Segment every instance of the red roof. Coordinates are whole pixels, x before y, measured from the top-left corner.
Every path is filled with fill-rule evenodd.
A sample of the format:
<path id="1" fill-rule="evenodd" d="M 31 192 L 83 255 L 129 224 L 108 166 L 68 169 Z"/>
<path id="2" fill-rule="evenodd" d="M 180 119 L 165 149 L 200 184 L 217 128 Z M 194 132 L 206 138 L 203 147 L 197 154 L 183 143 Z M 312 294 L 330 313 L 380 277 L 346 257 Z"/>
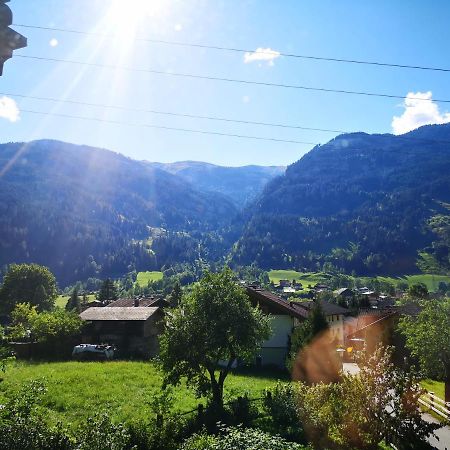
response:
<path id="1" fill-rule="evenodd" d="M 260 304 L 268 306 L 279 311 L 281 314 L 290 316 L 302 320 L 306 319 L 304 312 L 298 310 L 290 305 L 290 303 L 284 300 L 271 292 L 255 287 L 251 286 L 247 286 L 246 289 L 251 301 Z"/>

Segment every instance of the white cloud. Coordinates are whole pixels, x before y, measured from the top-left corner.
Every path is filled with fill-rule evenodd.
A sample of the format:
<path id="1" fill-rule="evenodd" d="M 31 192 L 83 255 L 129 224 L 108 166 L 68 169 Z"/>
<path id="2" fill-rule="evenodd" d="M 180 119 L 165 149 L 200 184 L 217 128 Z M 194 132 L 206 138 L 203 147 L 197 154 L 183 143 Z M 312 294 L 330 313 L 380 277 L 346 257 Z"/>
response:
<path id="1" fill-rule="evenodd" d="M 401 116 L 394 116 L 392 122 L 392 127 L 394 134 L 402 134 L 415 129 L 421 126 L 431 124 L 441 124 L 450 122 L 450 112 L 441 113 L 437 104 L 432 101 L 432 91 L 424 92 L 408 93 L 404 101 L 403 106 L 405 110 Z"/>
<path id="2" fill-rule="evenodd" d="M 52 47 L 57 47 L 59 43 L 59 42 L 56 38 L 52 38 L 49 42 L 49 45 Z"/>
<path id="3" fill-rule="evenodd" d="M 255 52 L 246 52 L 244 56 L 244 63 L 248 63 L 260 61 L 267 61 L 270 66 L 274 66 L 274 60 L 280 57 L 280 52 L 273 50 L 269 48 L 257 48 Z"/>
<path id="4" fill-rule="evenodd" d="M 0 98 L 0 117 L 7 120 L 11 122 L 17 122 L 20 117 L 20 111 L 15 101 L 8 97 L 4 96 Z"/>

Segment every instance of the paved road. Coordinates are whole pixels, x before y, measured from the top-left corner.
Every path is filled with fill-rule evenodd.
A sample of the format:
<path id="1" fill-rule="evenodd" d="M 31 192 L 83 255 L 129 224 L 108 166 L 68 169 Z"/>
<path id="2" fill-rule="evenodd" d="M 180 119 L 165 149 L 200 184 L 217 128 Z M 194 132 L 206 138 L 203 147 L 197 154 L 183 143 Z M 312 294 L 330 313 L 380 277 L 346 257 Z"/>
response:
<path id="1" fill-rule="evenodd" d="M 450 426 L 446 426 L 439 429 L 435 432 L 436 435 L 439 439 L 439 441 L 434 437 L 428 439 L 429 443 L 439 450 L 450 450 Z M 439 423 L 435 418 L 428 414 L 424 413 L 423 417 L 426 421 L 434 423 Z"/>
<path id="2" fill-rule="evenodd" d="M 435 433 L 439 440 L 433 437 L 428 439 L 429 443 L 434 446 L 435 449 L 440 450 L 450 450 L 450 426 L 439 428 Z M 359 372 L 359 368 L 356 364 L 352 363 L 343 363 L 343 368 L 344 372 L 355 375 Z M 439 423 L 435 418 L 428 414 L 424 413 L 423 417 L 426 421 L 434 423 Z"/>

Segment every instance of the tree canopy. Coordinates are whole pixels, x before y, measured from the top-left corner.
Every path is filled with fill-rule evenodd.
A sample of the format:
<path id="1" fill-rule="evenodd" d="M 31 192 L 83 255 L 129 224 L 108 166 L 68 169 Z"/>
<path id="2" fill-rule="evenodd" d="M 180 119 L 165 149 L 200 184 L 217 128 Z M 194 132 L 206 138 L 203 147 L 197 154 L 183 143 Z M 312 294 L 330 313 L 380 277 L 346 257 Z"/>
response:
<path id="1" fill-rule="evenodd" d="M 4 278 L 3 283 L 0 289 L 0 308 L 2 313 L 9 315 L 17 303 L 28 303 L 37 307 L 39 311 L 51 310 L 57 297 L 57 289 L 55 277 L 48 268 L 35 264 L 12 264 L 9 268 Z"/>
<path id="2" fill-rule="evenodd" d="M 269 319 L 258 308 L 253 308 L 244 289 L 238 285 L 234 276 L 230 269 L 226 268 L 220 274 L 208 273 L 197 283 L 193 287 L 191 292 L 183 297 L 179 306 L 167 314 L 166 329 L 160 340 L 160 357 L 166 384 L 176 384 L 180 382 L 181 377 L 186 377 L 189 385 L 195 388 L 199 395 L 208 395 L 213 404 L 221 407 L 223 403 L 223 390 L 224 382 L 235 360 L 251 361 L 256 354 L 262 342 L 270 336 Z"/>
<path id="3" fill-rule="evenodd" d="M 427 301 L 422 310 L 417 316 L 407 316 L 401 319 L 399 324 L 399 328 L 406 338 L 406 345 L 414 356 L 419 360 L 421 368 L 429 377 L 444 380 L 446 381 L 446 401 L 450 401 L 450 299 L 438 301 Z"/>

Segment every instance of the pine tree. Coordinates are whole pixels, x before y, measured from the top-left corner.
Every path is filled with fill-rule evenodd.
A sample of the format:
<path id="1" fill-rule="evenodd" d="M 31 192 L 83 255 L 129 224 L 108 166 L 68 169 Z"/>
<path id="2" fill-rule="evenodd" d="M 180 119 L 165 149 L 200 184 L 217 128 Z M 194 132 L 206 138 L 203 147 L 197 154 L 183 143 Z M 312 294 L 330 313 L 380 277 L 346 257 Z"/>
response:
<path id="1" fill-rule="evenodd" d="M 116 300 L 117 300 L 118 297 L 117 288 L 113 280 L 112 280 L 108 278 L 104 281 L 98 294 L 98 300 L 102 301 L 103 302 L 110 302 Z"/>
<path id="2" fill-rule="evenodd" d="M 174 286 L 169 297 L 169 302 L 171 307 L 175 308 L 179 306 L 182 296 L 182 290 L 179 282 L 177 281 Z"/>
<path id="3" fill-rule="evenodd" d="M 78 295 L 78 291 L 77 288 L 74 288 L 70 297 L 66 305 L 66 310 L 69 311 L 74 311 L 81 312 L 81 301 Z"/>

